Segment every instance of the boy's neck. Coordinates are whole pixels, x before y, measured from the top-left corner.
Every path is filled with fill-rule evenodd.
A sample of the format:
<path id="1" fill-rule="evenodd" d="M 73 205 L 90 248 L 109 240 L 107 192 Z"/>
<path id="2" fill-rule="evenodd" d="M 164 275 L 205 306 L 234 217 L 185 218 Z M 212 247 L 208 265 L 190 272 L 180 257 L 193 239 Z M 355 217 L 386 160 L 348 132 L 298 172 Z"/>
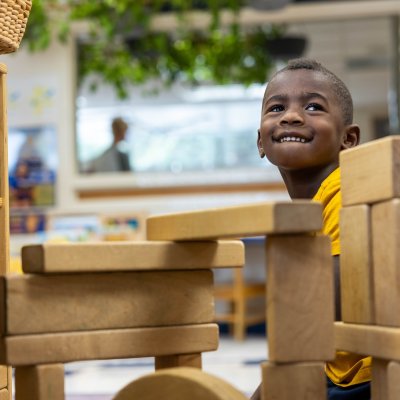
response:
<path id="1" fill-rule="evenodd" d="M 312 199 L 315 195 L 323 182 L 338 166 L 334 166 L 330 165 L 322 169 L 291 170 L 280 170 L 283 179 L 289 194 L 292 199 Z"/>

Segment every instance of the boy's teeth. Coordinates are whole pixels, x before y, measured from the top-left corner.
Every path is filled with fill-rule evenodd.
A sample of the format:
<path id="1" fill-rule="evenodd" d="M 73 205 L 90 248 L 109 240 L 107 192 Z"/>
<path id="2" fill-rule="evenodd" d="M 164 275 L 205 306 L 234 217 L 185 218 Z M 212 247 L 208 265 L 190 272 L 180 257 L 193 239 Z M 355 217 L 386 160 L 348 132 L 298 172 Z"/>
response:
<path id="1" fill-rule="evenodd" d="M 285 142 L 294 141 L 304 143 L 307 141 L 303 138 L 293 137 L 284 137 L 280 139 L 281 144 L 282 143 Z"/>

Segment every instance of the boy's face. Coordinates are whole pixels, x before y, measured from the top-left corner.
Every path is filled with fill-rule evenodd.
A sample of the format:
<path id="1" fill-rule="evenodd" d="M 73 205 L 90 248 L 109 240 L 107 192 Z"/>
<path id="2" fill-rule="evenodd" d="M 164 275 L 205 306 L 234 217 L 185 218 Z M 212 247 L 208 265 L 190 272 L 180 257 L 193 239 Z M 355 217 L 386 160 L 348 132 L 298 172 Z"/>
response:
<path id="1" fill-rule="evenodd" d="M 280 72 L 268 85 L 263 105 L 258 140 L 258 146 L 260 154 L 264 153 L 270 162 L 283 170 L 292 170 L 331 166 L 336 168 L 346 130 L 338 100 L 329 81 L 321 72 L 303 69 Z"/>

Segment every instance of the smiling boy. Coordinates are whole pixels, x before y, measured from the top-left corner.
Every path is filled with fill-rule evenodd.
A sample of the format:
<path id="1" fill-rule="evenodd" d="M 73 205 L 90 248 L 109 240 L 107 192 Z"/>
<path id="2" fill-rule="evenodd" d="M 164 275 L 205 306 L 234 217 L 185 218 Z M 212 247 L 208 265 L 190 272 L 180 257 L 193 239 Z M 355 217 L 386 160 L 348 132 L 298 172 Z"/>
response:
<path id="1" fill-rule="evenodd" d="M 339 151 L 356 146 L 359 142 L 360 129 L 353 121 L 353 106 L 351 96 L 346 86 L 339 78 L 316 61 L 307 59 L 297 59 L 289 62 L 287 66 L 275 74 L 268 83 L 263 100 L 260 126 L 257 143 L 260 157 L 266 156 L 269 161 L 278 167 L 291 199 L 311 199 L 322 202 L 324 223 L 323 232 L 331 237 L 333 258 L 335 267 L 336 307 L 336 319 L 340 321 L 339 258 L 340 252 L 339 229 L 339 212 L 341 205 Z M 370 400 L 370 388 L 371 358 L 338 351 L 335 361 L 326 364 L 328 400 L 345 399 Z M 259 388 L 250 399 L 261 399 Z"/>

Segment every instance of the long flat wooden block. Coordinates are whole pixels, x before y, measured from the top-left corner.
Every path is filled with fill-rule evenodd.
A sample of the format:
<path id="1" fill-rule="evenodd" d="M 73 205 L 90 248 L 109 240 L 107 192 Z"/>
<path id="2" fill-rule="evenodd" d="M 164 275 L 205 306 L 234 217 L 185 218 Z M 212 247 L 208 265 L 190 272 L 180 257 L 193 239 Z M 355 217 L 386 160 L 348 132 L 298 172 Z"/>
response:
<path id="1" fill-rule="evenodd" d="M 267 330 L 269 354 L 269 360 L 276 362 L 320 361 L 334 359 L 333 323 L 334 319 L 333 264 L 330 253 L 331 245 L 329 237 L 325 236 L 289 235 L 269 236 L 266 241 L 267 273 Z"/>
<path id="2" fill-rule="evenodd" d="M 399 267 L 400 259 L 400 199 L 394 199 L 389 201 L 380 203 L 372 206 L 372 234 L 373 238 L 372 243 L 373 258 L 374 278 L 374 291 L 376 322 L 379 325 L 394 326 L 400 326 L 400 313 L 396 312 L 400 303 L 400 271 Z"/>
<path id="3" fill-rule="evenodd" d="M 130 242 L 82 243 L 31 245 L 22 247 L 22 268 L 25 273 L 54 273 L 110 271 L 144 270 L 199 269 L 243 267 L 244 263 L 244 246 L 242 241 L 225 240 L 221 241 L 194 242 L 186 243 L 138 241 Z"/>
<path id="4" fill-rule="evenodd" d="M 291 202 L 280 202 L 258 203 L 240 206 L 234 206 L 223 208 L 219 208 L 149 217 L 147 221 L 147 239 L 152 240 L 196 240 L 222 238 L 255 236 L 276 233 L 292 233 L 318 231 L 322 228 L 322 205 L 316 202 L 298 200 Z"/>
<path id="5" fill-rule="evenodd" d="M 278 365 L 270 362 L 266 362 L 262 364 L 262 382 L 263 400 L 318 400 L 322 400 L 327 398 L 326 381 L 326 376 L 324 370 L 324 363 L 314 363 L 310 362 L 287 364 L 282 364 Z"/>
<path id="6" fill-rule="evenodd" d="M 398 167 L 400 160 L 400 136 L 389 136 L 384 138 L 372 141 L 340 153 L 341 181 L 342 205 L 346 206 L 365 203 L 373 203 L 390 199 L 396 197 L 400 197 L 400 171 Z"/>
<path id="7" fill-rule="evenodd" d="M 4 337 L 0 339 L 0 362 L 13 366 L 40 364 L 63 363 L 76 361 L 122 358 L 151 357 L 184 354 L 191 354 L 216 350 L 218 347 L 219 329 L 217 324 L 199 324 L 194 325 L 128 329 L 104 330 L 64 333 L 25 335 Z"/>
<path id="8" fill-rule="evenodd" d="M 10 393 L 8 389 L 1 389 L 0 392 L 0 400 L 11 400 L 11 398 Z"/>
<path id="9" fill-rule="evenodd" d="M 340 231 L 341 243 L 340 266 L 341 288 L 341 310 L 342 320 L 346 322 L 369 324 L 374 323 L 374 302 L 373 279 L 372 246 L 371 217 L 371 207 L 367 205 L 359 205 L 342 208 L 340 216 Z"/>
<path id="10" fill-rule="evenodd" d="M 16 368 L 15 375 L 15 400 L 64 400 L 64 366 L 61 364 L 53 364 L 51 365 L 45 365 L 21 367 Z"/>
<path id="11" fill-rule="evenodd" d="M 8 335 L 77 331 L 85 330 L 178 325 L 213 322 L 214 318 L 213 281 L 212 271 L 206 270 L 188 271 L 102 273 L 46 276 L 34 275 L 5 276 L 0 278 L 5 291 L 5 322 L 4 333 Z"/>
<path id="12" fill-rule="evenodd" d="M 370 325 L 352 324 L 340 322 L 335 322 L 335 349 L 348 351 L 362 355 L 367 355 L 386 360 L 393 360 L 400 361 L 400 328 Z"/>

